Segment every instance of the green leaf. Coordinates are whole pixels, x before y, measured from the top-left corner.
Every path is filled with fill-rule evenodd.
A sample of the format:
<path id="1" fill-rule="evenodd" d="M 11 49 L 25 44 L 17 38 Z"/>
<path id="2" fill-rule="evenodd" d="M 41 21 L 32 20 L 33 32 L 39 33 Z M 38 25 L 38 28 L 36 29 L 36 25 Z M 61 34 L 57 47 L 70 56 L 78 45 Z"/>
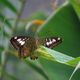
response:
<path id="1" fill-rule="evenodd" d="M 72 5 L 77 14 L 80 20 L 80 0 L 70 0 L 70 2 Z"/>
<path id="2" fill-rule="evenodd" d="M 72 73 L 74 69 L 73 67 L 63 64 L 55 62 L 42 58 L 41 57 L 40 61 L 44 69 L 47 73 L 50 79 L 51 80 L 65 80 L 63 79 L 68 80 L 69 80 L 70 76 Z M 80 78 L 80 73 L 79 75 L 80 71 L 79 69 L 77 73 L 76 71 L 76 76 L 74 77 L 73 75 L 74 78 L 71 80 L 79 80 Z"/>
<path id="3" fill-rule="evenodd" d="M 0 20 L 5 23 L 3 23 L 1 24 L 6 24 L 7 26 L 11 28 L 12 26 L 10 22 L 6 19 L 4 18 L 7 18 L 2 14 L 0 12 Z M 4 22 L 4 19 L 6 21 Z M 1 25 L 1 27 L 2 27 L 2 26 Z"/>
<path id="4" fill-rule="evenodd" d="M 10 8 L 13 12 L 17 13 L 17 11 L 15 7 L 16 6 L 11 5 L 13 4 L 11 3 L 7 0 L 0 0 L 0 3 L 4 4 L 6 7 Z"/>
<path id="5" fill-rule="evenodd" d="M 79 68 L 80 70 L 80 63 L 79 61 L 75 68 L 70 77 L 69 80 L 72 80 L 72 78 L 75 79 L 73 77 L 75 73 L 76 73 Z"/>
<path id="6" fill-rule="evenodd" d="M 4 49 L 4 47 L 2 46 L 0 46 L 0 51 L 1 53 Z"/>
<path id="7" fill-rule="evenodd" d="M 5 75 L 3 76 L 6 76 L 10 78 L 12 80 L 20 80 L 18 79 L 14 76 L 6 72 L 4 72 Z"/>
<path id="8" fill-rule="evenodd" d="M 68 65 L 74 67 L 79 63 L 80 59 L 80 57 L 75 58 L 64 54 L 57 51 L 46 48 L 42 46 L 40 46 L 35 52 L 35 54 L 38 54 L 38 56 L 43 58 L 54 62 L 54 61 L 57 62 L 61 63 L 62 64 Z"/>
<path id="9" fill-rule="evenodd" d="M 4 49 L 4 47 L 2 46 L 0 46 L 0 67 L 1 65 L 1 58 L 2 56 L 1 57 L 2 52 Z"/>
<path id="10" fill-rule="evenodd" d="M 29 18 L 25 19 L 21 19 L 21 22 L 26 23 L 26 25 L 22 24 L 22 26 L 20 23 L 20 25 L 16 30 L 14 33 L 14 35 L 24 35 L 34 37 L 32 36 L 36 33 L 36 29 L 34 31 L 30 31 L 34 28 L 40 27 L 38 26 L 40 25 L 33 25 L 29 26 L 29 28 L 28 26 L 28 23 L 34 20 L 44 20 L 48 17 L 43 13 L 40 13 L 38 12 L 34 14 Z M 27 26 L 28 28 L 28 30 L 27 31 Z M 23 25 L 24 25 L 24 26 L 23 27 Z"/>
<path id="11" fill-rule="evenodd" d="M 69 64 L 72 66 L 76 66 L 80 61 L 80 57 L 78 57 L 74 59 L 67 62 Z"/>
<path id="12" fill-rule="evenodd" d="M 74 10 L 70 4 L 66 4 L 64 5 L 55 12 L 55 15 L 53 12 L 52 14 L 47 20 L 45 23 L 45 24 L 42 25 L 38 32 L 38 35 L 41 37 L 46 37 L 57 36 L 62 38 L 63 39 L 62 43 L 54 48 L 54 50 L 58 51 L 65 54 L 75 57 L 80 56 L 79 52 L 80 53 L 79 47 L 80 49 L 80 30 L 79 32 L 80 28 L 80 23 L 78 19 L 77 15 L 76 15 Z"/>
<path id="13" fill-rule="evenodd" d="M 56 61 L 60 63 L 64 63 L 64 64 L 69 61 L 75 59 L 73 57 L 66 55 L 57 51 L 46 48 L 42 46 L 40 46 L 35 52 L 35 54 L 39 54 L 37 55 L 45 58 L 49 60 Z"/>
<path id="14" fill-rule="evenodd" d="M 47 80 L 49 80 L 49 78 L 47 74 L 46 74 L 42 68 L 31 62 L 27 60 L 25 60 L 26 64 L 27 64 L 40 74 Z"/>
<path id="15" fill-rule="evenodd" d="M 49 80 L 49 78 L 47 74 L 46 73 L 43 68 L 38 65 L 37 65 L 33 62 L 32 61 L 32 60 L 25 59 L 21 60 L 22 59 L 18 60 L 21 62 L 22 61 L 26 63 L 28 65 L 34 70 L 42 76 L 47 80 Z M 8 51 L 9 54 L 12 54 L 12 57 L 14 55 L 19 58 L 19 56 L 17 56 L 17 53 L 12 51 Z M 18 61 L 16 60 L 15 58 L 16 62 Z M 15 61 L 14 60 L 14 62 L 15 62 Z"/>
<path id="16" fill-rule="evenodd" d="M 41 12 L 37 12 L 33 14 L 32 15 L 32 16 L 28 18 L 30 19 L 26 19 L 29 21 L 34 20 L 39 20 L 37 19 L 41 20 L 45 20 L 47 17 L 47 15 L 45 13 Z"/>

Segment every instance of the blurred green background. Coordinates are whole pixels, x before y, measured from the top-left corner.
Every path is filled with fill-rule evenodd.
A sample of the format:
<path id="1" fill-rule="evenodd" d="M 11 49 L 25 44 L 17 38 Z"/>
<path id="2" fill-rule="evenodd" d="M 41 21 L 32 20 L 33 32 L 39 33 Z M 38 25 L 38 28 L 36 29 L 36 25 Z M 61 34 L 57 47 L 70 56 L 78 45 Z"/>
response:
<path id="1" fill-rule="evenodd" d="M 69 80 L 70 77 L 73 71 L 79 62 L 80 60 L 80 30 L 80 1 L 78 0 L 36 0 L 0 0 L 0 42 L 0 80 Z M 10 42 L 11 37 L 16 36 L 21 36 L 19 35 L 28 36 L 34 37 L 35 33 L 40 37 L 43 38 L 54 36 L 58 36 L 62 38 L 63 40 L 63 42 L 59 45 L 52 49 L 52 50 L 41 46 L 36 52 L 38 52 L 39 56 L 39 59 L 35 60 L 30 60 L 30 58 L 23 59 L 19 59 L 18 55 L 17 57 L 18 52 L 13 48 Z M 80 65 L 71 79 L 72 80 L 80 80 Z M 33 24 L 34 19 L 35 20 L 39 20 L 43 21 L 43 24 Z"/>

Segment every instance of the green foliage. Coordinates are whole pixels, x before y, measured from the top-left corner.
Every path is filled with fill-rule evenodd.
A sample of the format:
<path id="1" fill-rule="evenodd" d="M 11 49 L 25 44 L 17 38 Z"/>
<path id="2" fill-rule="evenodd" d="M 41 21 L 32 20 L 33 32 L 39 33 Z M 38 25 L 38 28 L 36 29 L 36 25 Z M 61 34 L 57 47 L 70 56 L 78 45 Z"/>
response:
<path id="1" fill-rule="evenodd" d="M 7 7 L 14 12 L 17 13 L 17 11 L 15 7 L 16 6 L 12 6 L 14 5 L 9 2 L 11 1 L 5 0 L 0 0 L 0 4 L 1 4 L 6 7 Z"/>
<path id="2" fill-rule="evenodd" d="M 53 13 L 50 18 L 48 18 L 47 22 L 43 25 L 39 33 L 39 36 L 43 37 L 56 36 L 62 37 L 63 41 L 62 44 L 57 47 L 56 47 L 53 49 L 61 52 L 65 54 L 67 54 L 74 57 L 78 57 L 80 54 L 79 55 L 80 51 L 78 48 L 80 47 L 80 42 L 79 44 L 80 39 L 79 35 L 80 33 L 79 28 L 80 30 L 80 23 L 76 15 L 74 10 L 70 4 L 67 4 L 65 5 L 58 10 L 55 14 Z M 46 33 L 47 32 L 49 33 Z"/>
<path id="3" fill-rule="evenodd" d="M 0 37 L 1 35 L 0 42 L 0 80 L 65 80 L 69 80 L 70 77 L 75 67 L 76 67 L 80 60 L 80 54 L 79 56 L 80 50 L 79 51 L 80 44 L 80 36 L 79 38 L 80 33 L 79 29 L 80 25 L 80 20 L 79 22 L 80 14 L 80 7 L 78 2 L 80 1 L 76 0 L 70 0 L 69 3 L 66 3 L 60 7 L 54 12 L 49 16 L 46 16 L 44 13 L 40 12 L 33 14 L 30 18 L 23 20 L 20 19 L 24 6 L 26 0 L 17 1 L 22 5 L 19 5 L 19 8 L 15 7 L 10 1 L 5 0 L 1 0 L 0 3 L 2 5 L 1 7 L 5 8 L 5 5 L 9 9 L 14 13 L 16 14 L 16 18 L 11 20 L 12 19 L 8 19 L 7 15 L 5 13 L 4 15 L 5 9 L 1 10 L 0 15 L 0 21 L 4 23 L 4 25 L 0 25 Z M 32 35 L 34 32 L 34 35 L 36 31 L 39 37 L 41 37 L 60 36 L 63 40 L 63 42 L 59 45 L 52 49 L 52 50 L 42 46 L 42 45 L 38 47 L 39 48 L 34 51 L 34 54 L 37 54 L 39 57 L 39 59 L 33 61 L 28 59 L 22 59 L 22 60 L 18 58 L 17 53 L 11 46 L 9 41 L 12 36 L 13 38 L 13 35 Z M 38 32 L 36 29 L 32 34 L 31 31 L 30 31 L 32 27 L 36 27 L 35 25 L 29 26 L 30 30 L 26 30 L 25 27 L 27 27 L 26 24 L 30 21 L 34 20 L 37 19 L 45 20 L 45 23 L 40 26 L 39 25 Z M 80 80 L 79 74 L 80 72 L 79 68 L 73 76 L 72 75 L 72 80 Z M 17 13 L 18 12 L 20 13 Z M 6 31 L 7 30 L 9 31 Z"/>
<path id="4" fill-rule="evenodd" d="M 70 2 L 72 5 L 74 9 L 77 14 L 79 19 L 80 19 L 80 1 L 78 0 L 70 0 Z"/>

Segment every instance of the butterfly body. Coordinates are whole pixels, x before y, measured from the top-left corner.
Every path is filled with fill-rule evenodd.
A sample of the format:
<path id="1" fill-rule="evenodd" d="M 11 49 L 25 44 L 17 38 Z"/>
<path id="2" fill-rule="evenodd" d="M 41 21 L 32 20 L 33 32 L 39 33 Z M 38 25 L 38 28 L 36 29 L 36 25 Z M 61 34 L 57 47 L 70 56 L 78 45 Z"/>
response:
<path id="1" fill-rule="evenodd" d="M 58 37 L 54 37 L 42 39 L 36 39 L 31 37 L 23 36 L 14 36 L 16 37 L 12 37 L 10 41 L 14 48 L 18 50 L 19 54 L 18 54 L 20 58 L 27 57 L 31 56 L 30 57 L 32 60 L 33 58 L 33 60 L 38 58 L 36 54 L 32 54 L 32 52 L 34 52 L 40 44 L 41 45 L 42 45 L 46 47 L 51 48 L 55 47 L 57 45 L 62 42 L 62 39 Z"/>

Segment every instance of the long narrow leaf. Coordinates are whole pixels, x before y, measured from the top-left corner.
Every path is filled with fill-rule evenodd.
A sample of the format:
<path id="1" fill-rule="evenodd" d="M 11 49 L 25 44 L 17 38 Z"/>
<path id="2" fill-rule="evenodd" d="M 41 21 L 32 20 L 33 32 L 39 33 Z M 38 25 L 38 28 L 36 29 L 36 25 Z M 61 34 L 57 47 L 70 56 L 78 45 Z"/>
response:
<path id="1" fill-rule="evenodd" d="M 7 0 L 0 0 L 0 3 L 4 4 L 5 6 L 9 8 L 15 13 L 17 13 L 17 11 L 15 7 L 16 6 L 11 5 L 13 4 L 11 3 Z"/>
<path id="2" fill-rule="evenodd" d="M 2 24 L 5 24 L 10 27 L 12 27 L 11 23 L 6 19 L 6 21 L 5 18 L 5 16 L 4 15 L 0 13 L 0 19 L 3 23 L 4 19 L 5 21 L 5 23 Z"/>
<path id="3" fill-rule="evenodd" d="M 80 20 L 80 0 L 70 0 L 70 2 L 72 5 L 79 18 Z"/>
<path id="4" fill-rule="evenodd" d="M 47 74 L 45 73 L 43 69 L 38 66 L 37 66 L 31 62 L 27 60 L 25 60 L 26 64 L 27 64 L 31 67 L 36 71 L 40 73 L 38 74 L 40 74 L 47 80 L 49 80 L 49 78 Z"/>

